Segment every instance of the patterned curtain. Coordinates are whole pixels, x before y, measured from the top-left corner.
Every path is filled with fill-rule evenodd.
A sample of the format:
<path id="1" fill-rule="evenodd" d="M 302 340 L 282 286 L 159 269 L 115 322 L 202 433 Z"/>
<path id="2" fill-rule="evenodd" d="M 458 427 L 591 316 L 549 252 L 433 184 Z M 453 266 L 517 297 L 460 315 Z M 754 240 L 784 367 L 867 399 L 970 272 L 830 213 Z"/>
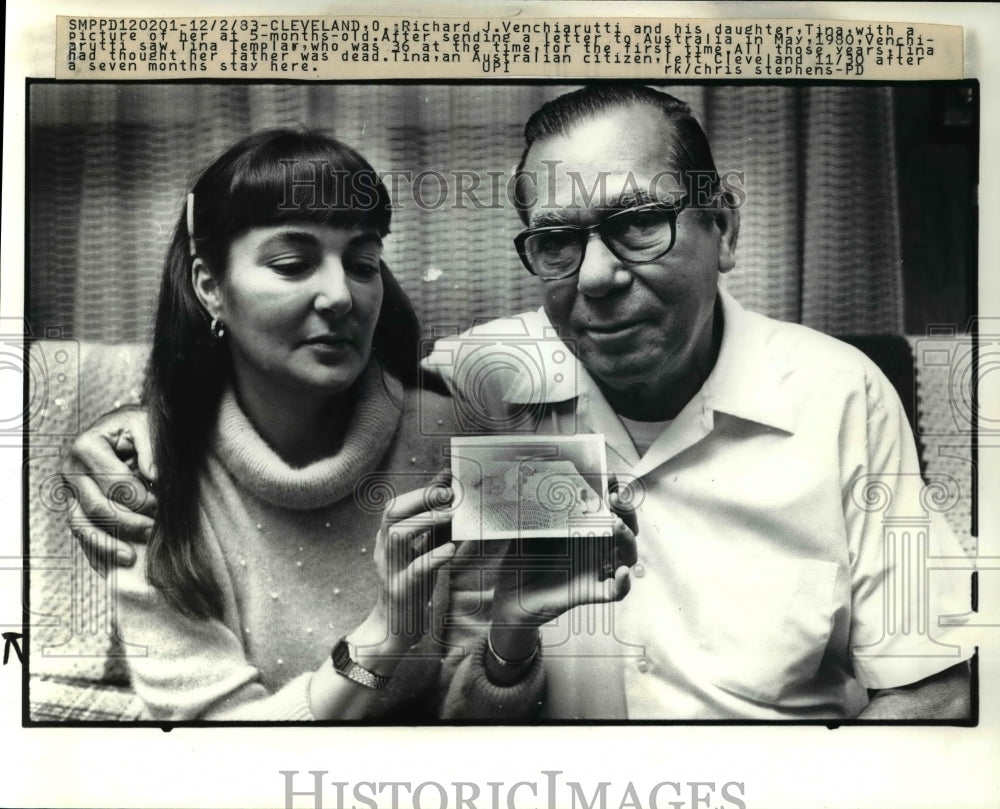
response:
<path id="1" fill-rule="evenodd" d="M 210 85 L 101 84 L 49 83 L 30 87 L 30 236 L 29 319 L 37 335 L 57 325 L 65 336 L 98 341 L 149 340 L 162 260 L 189 185 L 200 169 L 234 140 L 258 128 L 298 124 L 323 129 L 359 149 L 379 171 L 411 171 L 426 199 L 435 199 L 439 171 L 454 183 L 454 172 L 507 178 L 520 155 L 523 123 L 539 104 L 569 88 L 550 85 Z M 665 89 L 692 103 L 706 127 L 720 170 L 744 172 L 746 194 L 736 268 L 724 282 L 751 309 L 834 333 L 901 333 L 902 295 L 891 90 L 880 87 L 685 87 Z M 397 175 L 393 227 L 385 257 L 416 305 L 427 333 L 537 306 L 536 282 L 521 267 L 510 242 L 520 227 L 515 211 L 446 204 L 430 211 L 414 205 L 412 182 Z M 476 193 L 481 201 L 491 199 L 485 183 Z"/>

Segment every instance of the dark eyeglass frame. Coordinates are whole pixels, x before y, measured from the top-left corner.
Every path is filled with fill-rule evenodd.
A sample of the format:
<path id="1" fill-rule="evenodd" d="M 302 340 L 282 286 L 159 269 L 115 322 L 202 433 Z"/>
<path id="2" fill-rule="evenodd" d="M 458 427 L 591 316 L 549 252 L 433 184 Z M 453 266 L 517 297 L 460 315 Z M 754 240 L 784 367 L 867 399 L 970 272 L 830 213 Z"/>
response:
<path id="1" fill-rule="evenodd" d="M 514 239 L 515 247 L 520 258 L 527 271 L 545 281 L 563 280 L 577 274 L 582 266 L 592 233 L 597 232 L 605 246 L 618 260 L 630 264 L 645 264 L 658 260 L 671 251 L 676 241 L 678 215 L 689 205 L 690 194 L 684 194 L 677 202 L 656 201 L 615 211 L 591 226 L 558 225 L 529 228 L 518 234 Z M 614 245 L 606 228 L 618 218 L 632 215 L 647 210 L 663 211 L 671 215 L 669 221 L 671 234 L 669 242 L 662 251 L 651 257 L 638 260 L 621 255 Z M 557 276 L 540 275 L 531 265 L 526 249 L 527 240 L 533 236 L 555 232 L 570 232 L 576 234 L 580 250 L 579 260 L 573 270 Z"/>

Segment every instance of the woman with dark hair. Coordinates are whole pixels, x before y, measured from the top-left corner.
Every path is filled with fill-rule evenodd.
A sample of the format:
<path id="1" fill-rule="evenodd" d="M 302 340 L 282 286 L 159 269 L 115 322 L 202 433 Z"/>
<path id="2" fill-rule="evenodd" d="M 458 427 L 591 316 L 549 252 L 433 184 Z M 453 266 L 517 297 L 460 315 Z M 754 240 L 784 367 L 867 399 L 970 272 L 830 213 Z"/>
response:
<path id="1" fill-rule="evenodd" d="M 604 535 L 521 544 L 466 542 L 453 571 L 441 571 L 457 554 L 450 537 L 452 487 L 428 474 L 442 463 L 441 446 L 419 428 L 434 423 L 437 436 L 458 432 L 449 400 L 416 386 L 419 328 L 412 308 L 380 259 L 392 212 L 387 192 L 367 161 L 346 146 L 320 135 L 283 130 L 258 133 L 234 145 L 201 175 L 190 194 L 167 257 L 142 412 L 112 413 L 77 439 L 70 458 L 85 468 L 126 459 L 156 485 L 157 515 L 149 543 L 112 551 L 116 565 L 131 551 L 140 562 L 117 572 L 117 619 L 124 643 L 145 646 L 149 654 L 130 658 L 133 685 L 156 719 L 281 720 L 391 718 L 516 718 L 534 710 L 545 684 L 538 652 L 513 659 L 501 657 L 485 635 L 489 622 L 506 625 L 513 612 L 543 623 L 581 602 L 619 600 L 636 545 L 626 524 L 616 519 L 613 544 Z M 85 514 L 97 513 L 97 482 L 77 473 L 73 478 Z M 386 502 L 365 502 L 365 481 L 413 490 Z M 80 538 L 93 561 L 102 541 Z"/>
<path id="2" fill-rule="evenodd" d="M 434 680 L 437 658 L 419 642 L 427 635 L 436 573 L 455 552 L 442 527 L 451 491 L 413 473 L 440 465 L 440 449 L 417 429 L 420 410 L 443 422 L 451 411 L 442 397 L 415 389 L 419 327 L 411 306 L 380 258 L 392 214 L 388 194 L 370 165 L 358 153 L 333 139 L 309 132 L 273 130 L 254 134 L 231 147 L 203 172 L 189 194 L 166 259 L 145 392 L 156 469 L 158 516 L 149 545 L 135 547 L 140 563 L 117 573 L 119 631 L 125 644 L 146 646 L 147 655 L 129 657 L 134 687 L 156 719 L 351 719 L 407 709 Z M 429 485 L 384 503 L 365 503 L 355 494 L 358 481 L 374 476 L 406 486 Z"/>

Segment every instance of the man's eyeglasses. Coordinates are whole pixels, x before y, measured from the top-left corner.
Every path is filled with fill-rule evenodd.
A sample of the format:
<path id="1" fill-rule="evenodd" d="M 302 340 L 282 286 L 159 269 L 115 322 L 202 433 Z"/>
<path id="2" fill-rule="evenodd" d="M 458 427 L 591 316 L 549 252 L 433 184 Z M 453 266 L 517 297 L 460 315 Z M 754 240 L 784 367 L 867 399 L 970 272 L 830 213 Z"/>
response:
<path id="1" fill-rule="evenodd" d="M 592 233 L 596 232 L 612 254 L 622 261 L 635 264 L 652 262 L 667 254 L 675 244 L 677 216 L 689 204 L 686 193 L 677 203 L 653 202 L 614 212 L 594 225 L 583 227 L 564 225 L 530 228 L 520 233 L 513 241 L 526 270 L 545 280 L 558 280 L 567 278 L 577 273 L 582 265 L 587 245 Z"/>

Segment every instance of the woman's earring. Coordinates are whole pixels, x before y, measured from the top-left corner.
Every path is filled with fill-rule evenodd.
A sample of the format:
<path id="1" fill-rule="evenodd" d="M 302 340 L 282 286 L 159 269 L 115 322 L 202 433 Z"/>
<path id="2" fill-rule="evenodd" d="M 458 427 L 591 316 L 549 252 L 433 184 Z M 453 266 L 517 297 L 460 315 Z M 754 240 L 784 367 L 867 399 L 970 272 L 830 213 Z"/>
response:
<path id="1" fill-rule="evenodd" d="M 217 316 L 212 318 L 210 326 L 210 330 L 214 338 L 221 339 L 225 334 L 225 324 Z"/>

